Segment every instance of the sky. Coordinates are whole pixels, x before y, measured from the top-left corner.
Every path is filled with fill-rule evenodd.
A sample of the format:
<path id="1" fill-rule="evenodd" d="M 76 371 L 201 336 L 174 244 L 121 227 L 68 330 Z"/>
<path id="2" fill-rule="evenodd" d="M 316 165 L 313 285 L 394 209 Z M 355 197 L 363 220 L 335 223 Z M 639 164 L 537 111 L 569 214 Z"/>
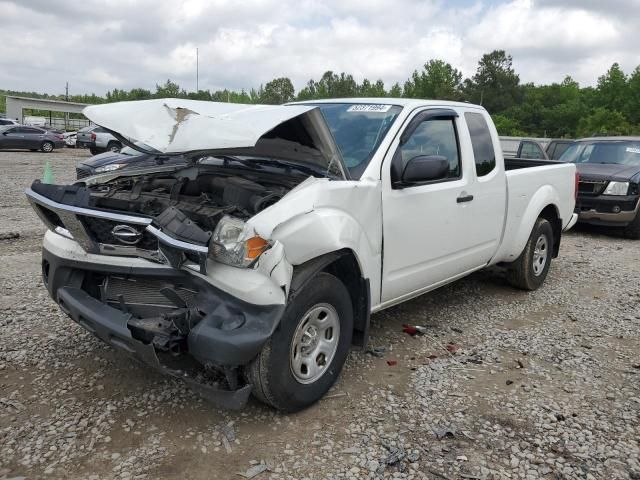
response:
<path id="1" fill-rule="evenodd" d="M 0 50 L 0 89 L 60 94 L 68 80 L 70 93 L 94 93 L 102 95 L 110 89 L 154 88 L 169 78 L 190 92 L 196 89 L 196 47 L 199 51 L 199 89 L 251 89 L 283 75 L 291 78 L 297 91 L 311 78 L 318 79 L 326 70 L 351 73 L 357 81 L 382 79 L 388 88 L 397 81 L 401 83 L 430 59 L 446 60 L 468 77 L 474 74 L 481 55 L 500 48 L 513 56 L 514 67 L 523 82 L 546 83 L 559 82 L 568 74 L 583 85 L 592 85 L 616 61 L 628 74 L 640 64 L 639 0 L 242 0 L 55 0 L 0 0 L 2 43 Z"/>

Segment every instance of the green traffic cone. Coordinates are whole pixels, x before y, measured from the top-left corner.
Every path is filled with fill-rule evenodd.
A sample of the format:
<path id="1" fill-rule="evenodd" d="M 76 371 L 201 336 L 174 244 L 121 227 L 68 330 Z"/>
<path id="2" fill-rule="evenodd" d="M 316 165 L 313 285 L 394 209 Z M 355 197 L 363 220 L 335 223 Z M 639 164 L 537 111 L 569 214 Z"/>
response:
<path id="1" fill-rule="evenodd" d="M 46 160 L 45 162 L 43 178 L 42 179 L 42 183 L 49 184 L 54 184 L 55 180 L 51 165 L 50 164 L 49 160 Z"/>

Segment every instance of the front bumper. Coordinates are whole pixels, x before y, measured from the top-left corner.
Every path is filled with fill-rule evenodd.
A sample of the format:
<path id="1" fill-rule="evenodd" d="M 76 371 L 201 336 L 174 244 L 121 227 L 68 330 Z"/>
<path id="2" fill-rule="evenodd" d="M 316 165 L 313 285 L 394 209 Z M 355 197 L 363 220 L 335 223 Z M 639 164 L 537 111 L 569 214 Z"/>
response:
<path id="1" fill-rule="evenodd" d="M 51 296 L 74 321 L 103 341 L 132 357 L 162 372 L 183 380 L 209 400 L 224 408 L 241 408 L 246 403 L 252 386 L 242 384 L 241 368 L 255 357 L 276 328 L 284 309 L 284 305 L 254 305 L 241 300 L 217 288 L 198 276 L 187 272 L 155 265 L 144 267 L 144 260 L 100 264 L 84 261 L 76 256 L 62 256 L 48 247 L 46 238 L 43 250 L 43 280 Z M 163 315 L 175 315 L 181 308 L 199 312 L 201 318 L 177 341 L 182 346 L 177 350 L 164 348 L 171 339 L 163 334 L 150 340 L 147 331 L 143 336 L 136 326 L 136 322 L 163 318 Z M 185 305 L 172 305 L 171 295 L 163 302 L 162 288 L 169 289 L 183 296 Z M 197 380 L 202 371 L 217 372 L 222 380 L 214 385 Z M 127 288 L 120 288 L 116 295 L 109 291 L 109 279 L 115 279 Z M 183 292 L 191 292 L 187 298 Z M 72 241 L 59 237 L 64 242 Z"/>
<path id="2" fill-rule="evenodd" d="M 598 196 L 579 196 L 576 203 L 575 211 L 579 216 L 578 222 L 596 225 L 619 227 L 625 227 L 634 220 L 639 212 L 640 204 L 638 196 L 608 196 L 600 195 Z"/>

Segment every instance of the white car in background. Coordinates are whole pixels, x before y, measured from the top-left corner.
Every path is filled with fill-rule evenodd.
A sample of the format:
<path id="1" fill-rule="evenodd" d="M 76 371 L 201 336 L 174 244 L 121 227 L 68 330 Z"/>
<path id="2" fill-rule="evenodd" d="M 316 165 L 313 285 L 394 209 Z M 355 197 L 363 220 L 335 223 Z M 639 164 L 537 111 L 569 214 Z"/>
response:
<path id="1" fill-rule="evenodd" d="M 71 132 L 64 132 L 63 134 L 65 145 L 70 148 L 76 148 L 77 134 L 76 130 Z"/>

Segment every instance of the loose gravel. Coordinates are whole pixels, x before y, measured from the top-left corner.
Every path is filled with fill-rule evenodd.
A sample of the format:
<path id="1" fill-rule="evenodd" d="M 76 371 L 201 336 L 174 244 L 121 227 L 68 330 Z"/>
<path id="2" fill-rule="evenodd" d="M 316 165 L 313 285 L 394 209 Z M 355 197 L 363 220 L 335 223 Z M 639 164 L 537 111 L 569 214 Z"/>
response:
<path id="1" fill-rule="evenodd" d="M 354 349 L 338 384 L 319 404 L 296 415 L 283 415 L 252 401 L 242 412 L 219 411 L 177 381 L 157 374 L 129 360 L 97 340 L 68 319 L 47 296 L 39 277 L 40 242 L 43 228 L 22 194 L 33 178 L 39 178 L 48 159 L 59 183 L 72 181 L 75 162 L 89 155 L 84 151 L 65 150 L 52 153 L 0 152 L 0 301 L 0 478 L 75 478 L 95 479 L 172 478 L 211 479 L 249 478 L 264 479 L 519 479 L 640 479 L 640 243 L 601 231 L 580 229 L 565 236 L 560 257 L 554 261 L 547 283 L 538 292 L 526 293 L 508 288 L 499 270 L 483 272 L 372 317 L 371 354 Z M 402 324 L 423 325 L 426 333 L 412 337 L 402 332 Z"/>

